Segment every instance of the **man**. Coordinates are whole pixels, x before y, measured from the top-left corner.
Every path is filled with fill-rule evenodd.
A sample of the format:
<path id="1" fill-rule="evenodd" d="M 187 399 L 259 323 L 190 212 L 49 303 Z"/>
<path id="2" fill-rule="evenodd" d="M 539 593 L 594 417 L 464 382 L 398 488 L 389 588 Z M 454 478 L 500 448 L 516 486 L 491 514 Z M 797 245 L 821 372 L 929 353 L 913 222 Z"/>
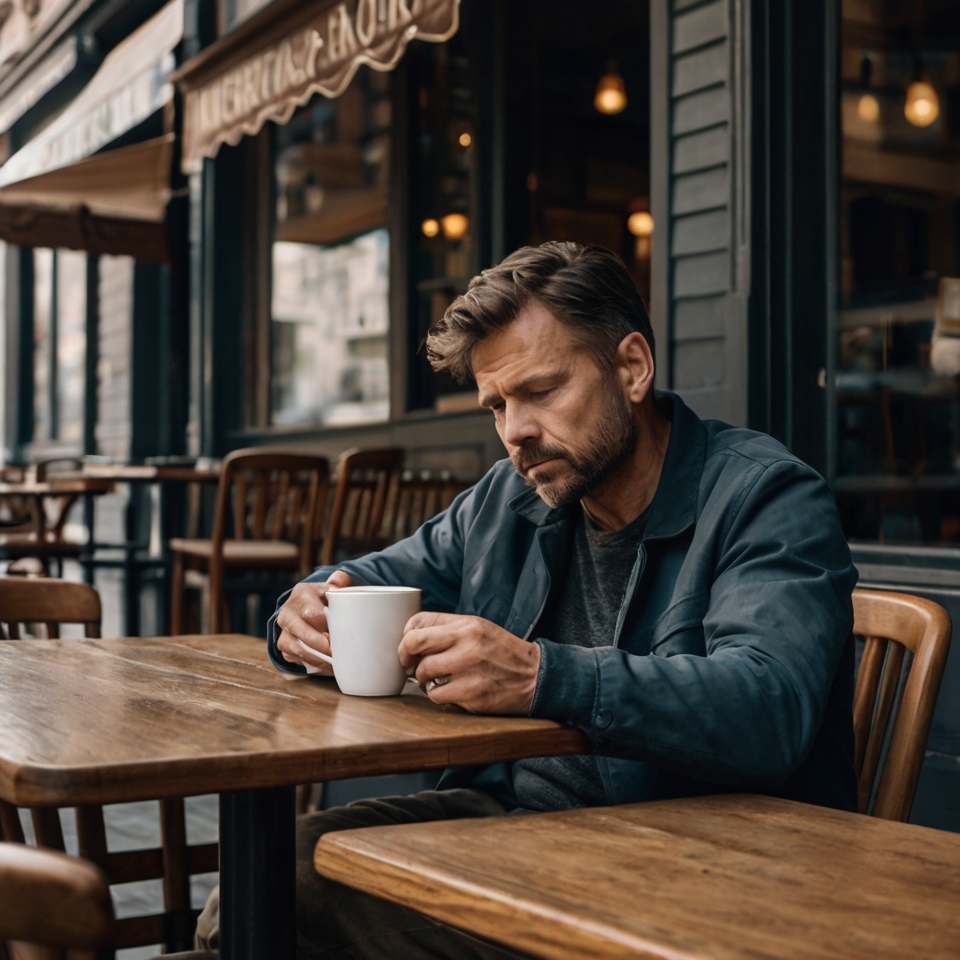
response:
<path id="1" fill-rule="evenodd" d="M 732 790 L 758 791 L 841 808 L 856 809 L 851 711 L 853 670 L 851 591 L 856 579 L 829 489 L 820 477 L 768 436 L 697 418 L 675 395 L 654 392 L 654 338 L 641 300 L 620 260 L 602 248 L 552 243 L 520 250 L 474 280 L 427 339 L 433 367 L 476 380 L 481 404 L 491 410 L 509 457 L 411 538 L 358 560 L 319 570 L 290 593 L 270 624 L 269 653 L 280 669 L 330 668 L 310 651 L 329 652 L 323 601 L 329 587 L 357 583 L 420 586 L 425 610 L 408 621 L 400 647 L 401 660 L 437 703 L 454 703 L 470 711 L 545 717 L 579 727 L 593 743 L 591 754 L 447 771 L 435 792 L 358 804 L 301 818 L 298 834 L 298 919 L 301 956 L 493 957 L 499 952 L 404 910 L 316 877 L 311 860 L 316 839 L 327 830 L 364 825 L 600 805 Z"/>

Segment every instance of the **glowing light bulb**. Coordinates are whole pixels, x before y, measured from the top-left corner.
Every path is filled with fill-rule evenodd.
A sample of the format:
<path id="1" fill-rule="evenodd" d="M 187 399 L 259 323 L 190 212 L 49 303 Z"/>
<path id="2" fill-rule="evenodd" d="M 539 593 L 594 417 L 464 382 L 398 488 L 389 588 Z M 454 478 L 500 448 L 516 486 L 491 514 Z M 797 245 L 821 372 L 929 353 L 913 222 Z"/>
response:
<path id="1" fill-rule="evenodd" d="M 654 220 L 650 213 L 642 211 L 633 213 L 628 217 L 627 225 L 629 232 L 636 237 L 647 237 L 651 236 L 654 230 Z"/>
<path id="2" fill-rule="evenodd" d="M 469 228 L 469 221 L 467 217 L 460 213 L 452 213 L 443 217 L 440 221 L 444 236 L 448 239 L 455 240 L 460 239 L 465 236 Z"/>
<path id="3" fill-rule="evenodd" d="M 908 86 L 904 112 L 906 119 L 913 125 L 920 128 L 930 126 L 939 116 L 940 109 L 938 96 L 933 86 L 927 80 L 915 80 Z"/>
<path id="4" fill-rule="evenodd" d="M 858 101 L 857 110 L 858 116 L 867 123 L 875 123 L 879 120 L 880 114 L 880 107 L 876 97 L 869 93 L 861 96 Z"/>
<path id="5" fill-rule="evenodd" d="M 440 224 L 436 219 L 430 218 L 423 221 L 421 228 L 424 235 L 429 238 L 437 236 L 440 231 Z"/>
<path id="6" fill-rule="evenodd" d="M 459 137 L 459 142 L 461 146 L 465 148 L 469 147 L 472 143 L 472 138 L 470 132 L 463 132 Z"/>
<path id="7" fill-rule="evenodd" d="M 601 113 L 607 115 L 617 115 L 627 107 L 627 98 L 623 79 L 616 67 L 612 65 L 610 69 L 599 81 L 594 100 L 594 106 Z"/>

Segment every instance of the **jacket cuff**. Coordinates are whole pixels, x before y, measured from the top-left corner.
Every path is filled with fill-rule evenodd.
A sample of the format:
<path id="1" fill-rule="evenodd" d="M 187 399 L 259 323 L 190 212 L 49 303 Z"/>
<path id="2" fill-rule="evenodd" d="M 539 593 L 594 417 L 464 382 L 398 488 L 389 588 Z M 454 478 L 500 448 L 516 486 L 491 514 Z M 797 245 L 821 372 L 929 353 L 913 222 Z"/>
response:
<path id="1" fill-rule="evenodd" d="M 562 644 L 539 638 L 534 641 L 540 646 L 541 656 L 537 684 L 529 713 L 531 717 L 549 719 L 577 727 L 589 733 L 592 726 L 599 690 L 599 668 L 595 650 L 574 645 Z"/>
<path id="2" fill-rule="evenodd" d="M 306 669 L 302 665 L 292 663 L 286 660 L 279 651 L 277 645 L 280 631 L 276 623 L 279 610 L 288 597 L 291 591 L 288 591 L 278 599 L 277 608 L 268 621 L 267 628 L 267 644 L 268 654 L 273 664 L 281 671 L 293 673 L 306 674 Z"/>

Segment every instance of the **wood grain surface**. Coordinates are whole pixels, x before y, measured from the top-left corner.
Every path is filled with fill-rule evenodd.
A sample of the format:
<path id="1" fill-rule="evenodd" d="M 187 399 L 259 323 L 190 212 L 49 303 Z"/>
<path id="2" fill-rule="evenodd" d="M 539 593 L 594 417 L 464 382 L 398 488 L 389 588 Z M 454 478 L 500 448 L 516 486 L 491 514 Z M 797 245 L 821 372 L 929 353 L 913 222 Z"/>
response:
<path id="1" fill-rule="evenodd" d="M 466 765 L 531 756 L 584 752 L 588 747 L 584 734 L 548 721 L 519 718 L 472 716 L 456 708 L 443 708 L 420 696 L 372 698 L 342 696 L 333 680 L 284 674 L 272 667 L 263 640 L 239 635 L 91 640 L 40 641 L 0 644 L 0 797 L 21 806 L 57 806 L 172 797 Z"/>
<path id="2" fill-rule="evenodd" d="M 579 960 L 584 957 L 709 960 L 866 960 L 960 957 L 960 835 L 761 796 L 726 795 L 552 813 L 374 828 L 326 834 L 316 848 L 315 865 L 322 874 L 527 953 L 552 960 Z"/>
<path id="3" fill-rule="evenodd" d="M 98 478 L 88 478 L 80 476 L 57 478 L 46 481 L 0 482 L 0 495 L 43 496 L 53 496 L 71 494 L 104 494 L 112 492 L 113 485 L 109 480 Z"/>

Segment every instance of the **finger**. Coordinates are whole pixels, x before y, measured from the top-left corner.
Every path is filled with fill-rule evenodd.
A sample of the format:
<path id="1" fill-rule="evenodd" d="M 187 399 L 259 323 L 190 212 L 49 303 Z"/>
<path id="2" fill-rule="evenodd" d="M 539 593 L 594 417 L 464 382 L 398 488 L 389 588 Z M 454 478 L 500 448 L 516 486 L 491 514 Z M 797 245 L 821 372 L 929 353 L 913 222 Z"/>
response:
<path id="1" fill-rule="evenodd" d="M 468 618 L 461 614 L 453 614 L 430 611 L 420 611 L 412 616 L 406 623 L 405 630 L 419 629 L 454 624 Z"/>
<path id="2" fill-rule="evenodd" d="M 455 626 L 439 626 L 422 629 L 408 630 L 401 640 L 398 652 L 401 662 L 407 668 L 413 667 L 424 656 L 441 652 L 453 646 L 457 641 L 459 632 Z"/>
<path id="3" fill-rule="evenodd" d="M 339 588 L 348 587 L 352 585 L 352 579 L 346 572 L 339 570 L 335 570 L 330 576 L 327 581 L 328 585 Z"/>
<path id="4" fill-rule="evenodd" d="M 472 659 L 468 660 L 454 650 L 449 650 L 440 654 L 432 655 L 420 659 L 414 674 L 416 680 L 421 683 L 425 683 L 437 677 L 462 675 L 476 665 Z"/>
<path id="5" fill-rule="evenodd" d="M 323 673 L 333 673 L 330 665 L 300 642 L 298 638 L 289 633 L 283 632 L 278 640 L 278 647 L 287 660 L 316 667 Z M 327 643 L 327 649 L 320 651 L 325 653 L 329 651 L 329 647 Z"/>
<path id="6" fill-rule="evenodd" d="M 303 619 L 294 609 L 283 607 L 278 615 L 276 622 L 281 630 L 322 649 L 327 637 L 327 625 L 325 616 L 311 620 Z"/>

